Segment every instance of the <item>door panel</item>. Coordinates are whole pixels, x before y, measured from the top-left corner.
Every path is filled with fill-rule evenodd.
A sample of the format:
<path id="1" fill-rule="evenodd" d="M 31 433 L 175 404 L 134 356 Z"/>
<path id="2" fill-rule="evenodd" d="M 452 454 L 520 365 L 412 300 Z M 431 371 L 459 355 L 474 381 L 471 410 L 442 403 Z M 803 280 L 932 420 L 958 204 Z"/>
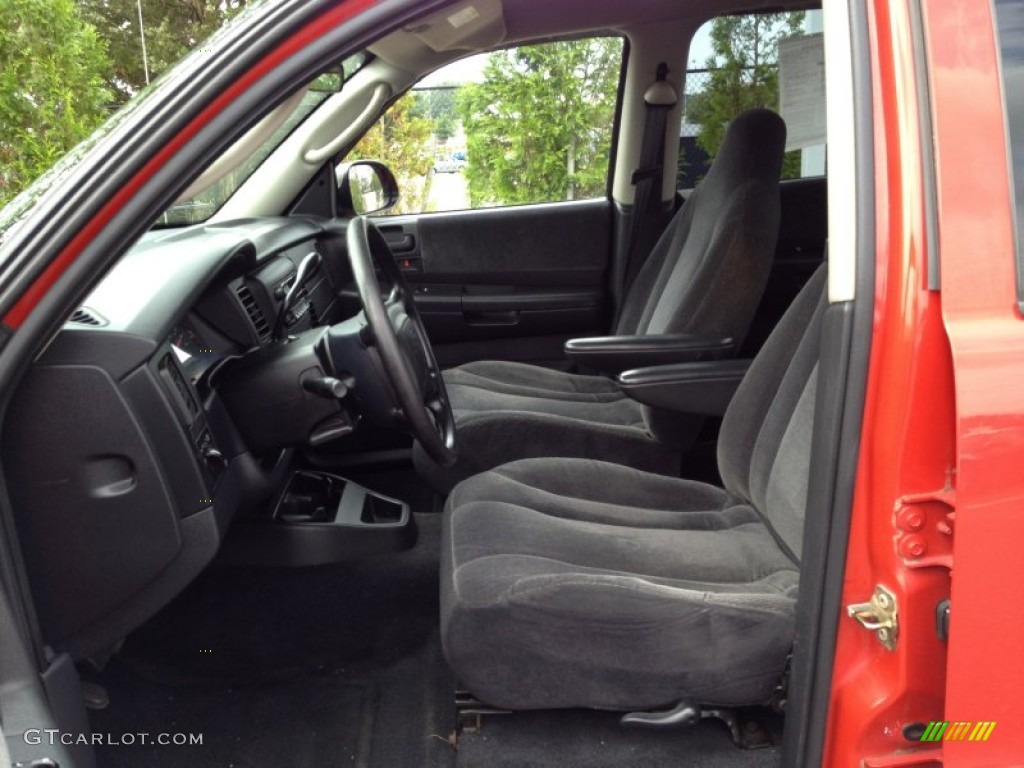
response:
<path id="1" fill-rule="evenodd" d="M 517 360 L 559 366 L 565 364 L 560 351 L 565 339 L 604 333 L 607 326 L 606 277 L 610 254 L 611 206 L 607 199 L 380 218 L 379 225 L 415 293 L 421 314 L 441 365 L 451 366 L 477 359 Z"/>

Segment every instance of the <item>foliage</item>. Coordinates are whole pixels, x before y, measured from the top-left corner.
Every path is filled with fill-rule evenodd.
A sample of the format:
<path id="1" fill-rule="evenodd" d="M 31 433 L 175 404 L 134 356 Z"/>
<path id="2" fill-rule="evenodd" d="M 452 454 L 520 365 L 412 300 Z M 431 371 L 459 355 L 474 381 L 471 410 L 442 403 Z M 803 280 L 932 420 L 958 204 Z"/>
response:
<path id="1" fill-rule="evenodd" d="M 104 83 L 103 73 L 109 66 L 106 50 L 94 27 L 84 22 L 74 0 L 3 0 L 0 4 L 0 112 L 3 116 L 3 133 L 0 137 L 0 206 L 13 197 L 88 134 L 106 117 L 110 94 Z"/>
<path id="2" fill-rule="evenodd" d="M 458 85 L 443 85 L 415 92 L 417 109 L 433 122 L 433 132 L 438 141 L 443 143 L 455 135 L 458 121 L 456 104 Z"/>
<path id="3" fill-rule="evenodd" d="M 407 93 L 395 101 L 384 115 L 360 140 L 347 156 L 346 160 L 367 159 L 383 160 L 395 174 L 401 194 L 399 204 L 388 213 L 411 213 L 426 211 L 432 177 L 433 157 L 432 122 L 419 107 L 415 93 Z"/>
<path id="4" fill-rule="evenodd" d="M 619 38 L 598 38 L 533 45 L 491 53 L 485 66 L 483 82 L 462 87 L 456 104 L 467 138 L 468 164 L 465 171 L 472 205 L 513 204 L 602 196 L 605 190 L 622 46 Z"/>
<path id="5" fill-rule="evenodd" d="M 150 79 L 153 79 L 202 42 L 245 6 L 247 0 L 141 0 L 141 4 Z M 106 40 L 112 64 L 105 75 L 109 87 L 120 104 L 146 85 L 136 0 L 77 0 L 83 17 L 94 26 Z"/>
<path id="6" fill-rule="evenodd" d="M 0 114 L 4 114 L 4 132 L 0 140 L 0 205 L 4 204 L 104 121 L 113 108 L 126 101 L 146 84 L 143 62 L 136 0 L 1 0 L 0 5 Z M 150 79 L 157 77 L 245 6 L 247 0 L 141 0 Z"/>
<path id="7" fill-rule="evenodd" d="M 804 12 L 752 14 L 718 17 L 713 21 L 711 35 L 713 54 L 706 62 L 710 80 L 704 91 L 687 98 L 687 120 L 701 126 L 698 143 L 710 156 L 714 157 L 722 141 L 728 121 L 746 110 L 761 107 L 778 110 L 778 46 L 780 41 L 800 33 L 804 18 Z M 799 176 L 799 152 L 788 153 L 784 164 L 783 177 Z"/>

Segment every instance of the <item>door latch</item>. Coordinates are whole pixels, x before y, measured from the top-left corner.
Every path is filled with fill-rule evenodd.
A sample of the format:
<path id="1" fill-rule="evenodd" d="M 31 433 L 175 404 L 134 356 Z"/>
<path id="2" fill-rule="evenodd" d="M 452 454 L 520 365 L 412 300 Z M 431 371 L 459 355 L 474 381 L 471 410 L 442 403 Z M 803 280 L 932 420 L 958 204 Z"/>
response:
<path id="1" fill-rule="evenodd" d="M 877 585 L 869 602 L 847 605 L 848 616 L 855 619 L 866 629 L 875 633 L 877 639 L 888 651 L 895 651 L 898 634 L 898 613 L 896 599 L 892 592 L 882 585 Z"/>

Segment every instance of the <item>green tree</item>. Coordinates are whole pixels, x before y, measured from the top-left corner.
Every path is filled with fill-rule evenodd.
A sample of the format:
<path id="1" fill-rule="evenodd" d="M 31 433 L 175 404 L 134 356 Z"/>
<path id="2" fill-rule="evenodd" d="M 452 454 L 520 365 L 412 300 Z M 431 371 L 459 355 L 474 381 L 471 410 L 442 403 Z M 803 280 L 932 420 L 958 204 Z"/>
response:
<path id="1" fill-rule="evenodd" d="M 398 205 L 389 213 L 414 213 L 426 211 L 433 171 L 433 156 L 432 123 L 419 107 L 414 93 L 407 93 L 395 101 L 384 115 L 360 140 L 347 156 L 346 160 L 373 159 L 384 161 L 396 176 L 401 194 Z"/>
<path id="2" fill-rule="evenodd" d="M 415 96 L 418 110 L 433 122 L 433 134 L 441 142 L 445 142 L 456 133 L 458 118 L 456 104 L 458 85 L 442 85 L 416 91 Z"/>
<path id="3" fill-rule="evenodd" d="M 83 20 L 74 0 L 3 0 L 0 4 L 0 112 L 3 116 L 3 131 L 0 135 L 0 205 L 4 204 L 92 131 L 106 116 L 111 96 L 103 77 L 110 64 L 103 43 L 94 27 Z"/>
<path id="4" fill-rule="evenodd" d="M 584 198 L 604 194 L 622 48 L 619 38 L 599 38 L 526 46 L 493 53 L 487 59 L 482 82 L 462 87 L 456 104 L 466 134 L 468 162 L 466 173 L 471 205 L 511 204 Z"/>
<path id="5" fill-rule="evenodd" d="M 141 6 L 150 79 L 154 79 L 192 49 L 199 45 L 246 5 L 246 0 L 141 0 Z M 122 103 L 146 85 L 139 22 L 139 4 L 134 0 L 78 0 L 83 17 L 95 27 L 107 42 L 111 65 L 106 74 L 106 80 L 118 103 Z"/>
<path id="6" fill-rule="evenodd" d="M 711 40 L 713 53 L 705 65 L 709 72 L 708 84 L 703 91 L 688 97 L 686 107 L 688 121 L 701 126 L 697 142 L 710 156 L 715 157 L 721 144 L 729 120 L 747 110 L 760 107 L 778 110 L 779 85 L 778 80 L 778 47 L 781 40 L 801 34 L 804 12 L 784 13 L 750 14 L 717 17 L 712 23 Z M 799 176 L 799 152 L 787 153 L 783 169 L 783 177 Z"/>

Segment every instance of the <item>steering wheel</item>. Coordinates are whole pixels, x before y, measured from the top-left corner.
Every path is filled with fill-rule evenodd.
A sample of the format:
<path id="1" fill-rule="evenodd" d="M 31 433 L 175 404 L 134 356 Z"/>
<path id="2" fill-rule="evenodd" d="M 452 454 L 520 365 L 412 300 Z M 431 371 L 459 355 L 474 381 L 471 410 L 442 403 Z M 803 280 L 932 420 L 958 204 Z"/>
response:
<path id="1" fill-rule="evenodd" d="M 377 349 L 384 370 L 393 388 L 411 431 L 431 458 L 442 466 L 451 466 L 457 458 L 455 421 L 440 371 L 413 298 L 388 245 L 378 229 L 363 215 L 349 221 L 346 236 L 348 253 L 355 281 L 372 337 L 367 343 Z M 378 272 L 387 283 L 388 294 L 383 297 Z"/>

